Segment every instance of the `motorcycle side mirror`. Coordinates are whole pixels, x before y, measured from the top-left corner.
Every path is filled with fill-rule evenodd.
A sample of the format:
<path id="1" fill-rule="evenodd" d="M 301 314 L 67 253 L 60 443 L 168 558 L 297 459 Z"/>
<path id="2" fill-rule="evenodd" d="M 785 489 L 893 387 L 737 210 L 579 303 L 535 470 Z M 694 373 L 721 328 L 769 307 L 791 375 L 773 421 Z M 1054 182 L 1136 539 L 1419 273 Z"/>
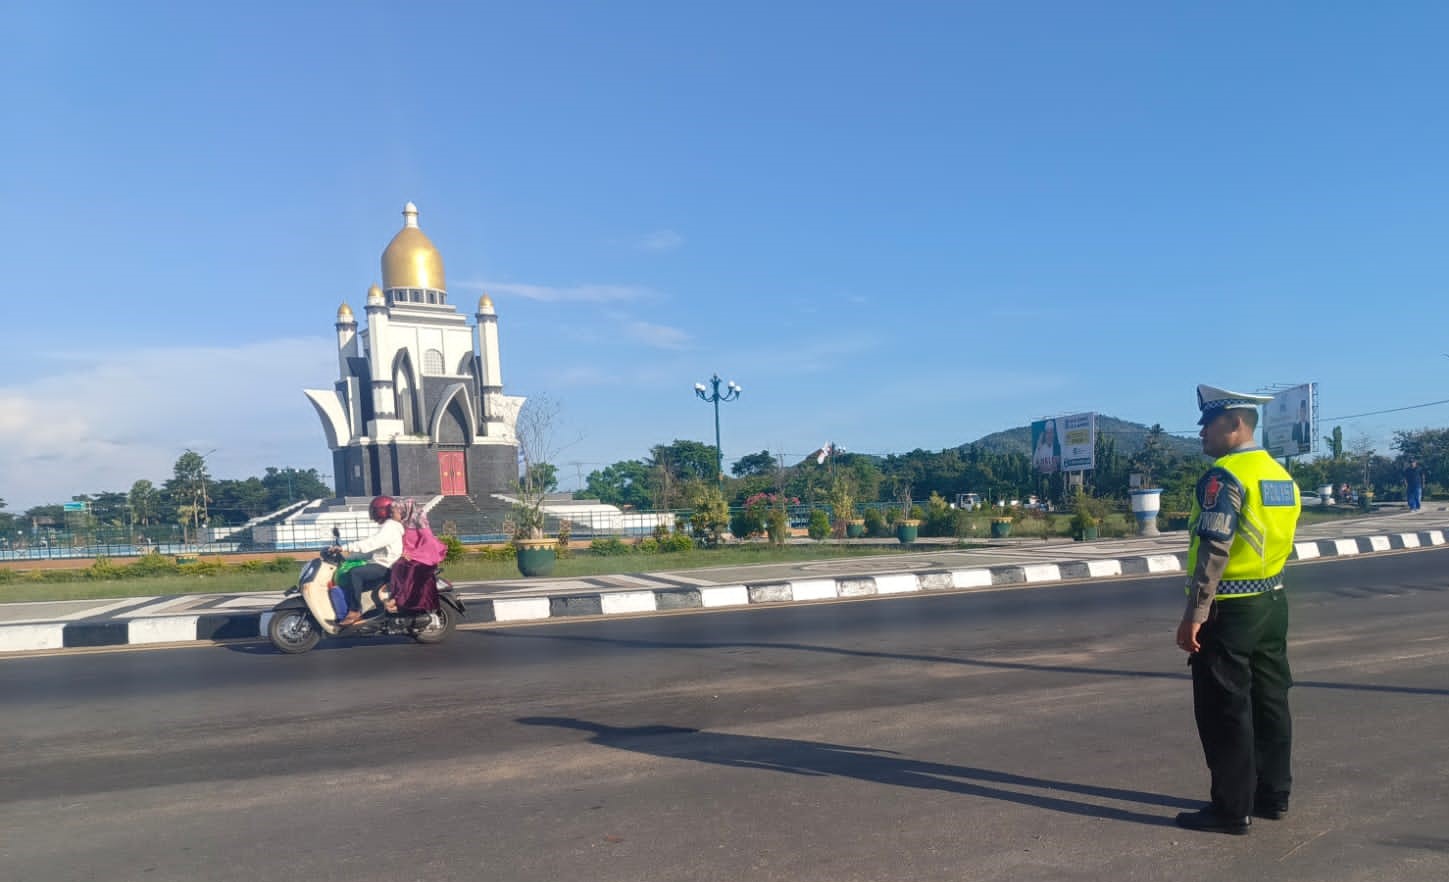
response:
<path id="1" fill-rule="evenodd" d="M 340 543 L 340 529 L 335 525 L 332 529 L 332 535 L 335 543 Z"/>

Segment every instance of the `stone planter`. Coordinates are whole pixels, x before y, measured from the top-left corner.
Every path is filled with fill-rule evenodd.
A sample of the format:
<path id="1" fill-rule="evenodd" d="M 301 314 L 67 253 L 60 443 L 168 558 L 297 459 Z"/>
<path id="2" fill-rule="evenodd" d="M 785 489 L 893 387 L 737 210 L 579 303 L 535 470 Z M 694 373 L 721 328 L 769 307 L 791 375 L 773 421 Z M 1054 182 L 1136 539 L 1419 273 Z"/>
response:
<path id="1" fill-rule="evenodd" d="M 1073 537 L 1075 541 L 1087 541 L 1096 540 L 1099 535 L 1099 527 L 1093 523 L 1093 525 L 1081 528 L 1077 532 Z"/>
<path id="2" fill-rule="evenodd" d="M 1139 489 L 1130 491 L 1131 503 L 1131 510 L 1137 522 L 1137 531 L 1139 536 L 1159 536 L 1157 521 L 1160 509 L 1161 489 Z"/>
<path id="3" fill-rule="evenodd" d="M 919 533 L 919 528 L 920 520 L 908 519 L 897 522 L 896 527 L 896 534 L 898 541 L 902 544 L 911 544 L 917 540 Z"/>
<path id="4" fill-rule="evenodd" d="M 847 539 L 856 539 L 864 537 L 866 533 L 865 523 L 863 519 L 854 519 L 847 521 L 845 534 Z"/>
<path id="5" fill-rule="evenodd" d="M 557 560 L 557 548 L 556 541 L 552 539 L 527 539 L 515 541 L 517 566 L 521 574 L 526 577 L 545 577 L 552 574 Z"/>
<path id="6" fill-rule="evenodd" d="M 991 538 L 1006 538 L 1010 536 L 1012 524 L 1012 518 L 1006 517 L 994 517 L 991 519 L 990 532 Z"/>

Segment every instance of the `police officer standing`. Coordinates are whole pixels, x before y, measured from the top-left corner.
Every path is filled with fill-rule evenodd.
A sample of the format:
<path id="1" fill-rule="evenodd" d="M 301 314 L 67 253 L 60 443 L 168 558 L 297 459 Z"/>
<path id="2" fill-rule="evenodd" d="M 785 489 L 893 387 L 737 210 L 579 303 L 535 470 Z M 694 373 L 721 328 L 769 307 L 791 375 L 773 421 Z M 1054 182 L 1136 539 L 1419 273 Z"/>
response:
<path id="1" fill-rule="evenodd" d="M 1176 823 L 1189 829 L 1242 835 L 1248 833 L 1252 816 L 1277 820 L 1286 815 L 1291 784 L 1291 720 L 1288 703 L 1291 675 L 1286 655 L 1287 607 L 1281 574 L 1291 551 L 1301 504 L 1296 484 L 1278 462 L 1254 442 L 1259 406 L 1272 399 L 1200 385 L 1197 390 L 1203 451 L 1215 460 L 1197 485 L 1191 521 L 1186 611 L 1177 631 L 1177 645 L 1190 654 L 1196 723 L 1211 776 L 1211 803 L 1199 811 L 1179 813 Z"/>

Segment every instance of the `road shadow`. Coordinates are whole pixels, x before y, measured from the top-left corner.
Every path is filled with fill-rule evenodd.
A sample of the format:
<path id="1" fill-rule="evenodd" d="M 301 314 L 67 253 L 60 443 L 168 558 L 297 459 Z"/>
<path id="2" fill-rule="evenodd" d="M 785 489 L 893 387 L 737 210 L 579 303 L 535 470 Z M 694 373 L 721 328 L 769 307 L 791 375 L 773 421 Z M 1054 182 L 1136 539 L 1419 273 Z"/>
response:
<path id="1" fill-rule="evenodd" d="M 518 724 L 572 729 L 588 733 L 592 744 L 660 757 L 700 762 L 732 768 L 770 771 L 800 776 L 849 778 L 876 784 L 948 792 L 1070 814 L 1156 826 L 1173 826 L 1172 818 L 1069 798 L 1065 794 L 1175 809 L 1199 808 L 1203 802 L 1152 793 L 1033 777 L 993 770 L 916 760 L 888 750 L 811 741 L 731 734 L 664 725 L 620 727 L 568 717 L 531 716 L 517 719 Z M 1040 793 L 1022 792 L 1009 788 L 1036 788 Z"/>
<path id="2" fill-rule="evenodd" d="M 679 650 L 707 650 L 744 648 L 822 653 L 852 657 L 923 662 L 1002 670 L 1189 681 L 1191 676 L 1185 671 L 1132 670 L 1072 665 L 1039 664 L 964 657 L 876 651 L 786 642 L 751 641 L 706 641 L 688 642 L 541 633 L 537 630 L 488 630 L 475 632 L 498 638 L 530 640 L 551 640 L 618 645 L 625 648 Z M 1441 688 L 1345 683 L 1314 680 L 1294 680 L 1293 687 L 1413 695 L 1449 696 L 1449 689 Z"/>

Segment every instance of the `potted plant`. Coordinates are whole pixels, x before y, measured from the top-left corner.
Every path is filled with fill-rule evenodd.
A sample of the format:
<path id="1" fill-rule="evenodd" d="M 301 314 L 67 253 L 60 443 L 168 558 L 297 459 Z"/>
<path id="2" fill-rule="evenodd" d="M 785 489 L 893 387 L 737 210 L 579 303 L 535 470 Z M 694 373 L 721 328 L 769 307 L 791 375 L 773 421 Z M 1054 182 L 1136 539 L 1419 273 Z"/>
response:
<path id="1" fill-rule="evenodd" d="M 910 544 L 915 542 L 919 535 L 920 520 L 910 517 L 912 510 L 912 485 L 907 481 L 900 481 L 897 485 L 896 499 L 901 503 L 902 517 L 896 521 L 896 534 L 898 541 L 902 544 Z"/>
<path id="2" fill-rule="evenodd" d="M 1139 488 L 1130 491 L 1131 510 L 1137 522 L 1139 536 L 1158 536 L 1159 532 L 1157 524 L 1161 503 L 1162 488 Z"/>
<path id="3" fill-rule="evenodd" d="M 990 534 L 992 538 L 1009 538 L 1014 519 L 1011 508 L 1003 502 L 999 509 L 992 514 L 990 521 Z"/>
<path id="4" fill-rule="evenodd" d="M 518 415 L 516 427 L 520 464 L 520 476 L 515 486 L 515 501 L 513 507 L 513 531 L 517 567 L 524 577 L 545 577 L 552 574 L 558 557 L 556 539 L 545 535 L 546 512 L 544 502 L 549 490 L 549 478 L 553 471 L 548 465 L 553 426 L 557 413 L 557 406 L 547 399 L 541 397 L 528 401 Z"/>
<path id="5" fill-rule="evenodd" d="M 1107 509 L 1105 501 L 1091 495 L 1084 490 L 1079 490 L 1073 499 L 1073 514 L 1071 525 L 1074 539 L 1078 541 L 1094 540 L 1098 537 L 1099 527 L 1106 517 Z"/>

